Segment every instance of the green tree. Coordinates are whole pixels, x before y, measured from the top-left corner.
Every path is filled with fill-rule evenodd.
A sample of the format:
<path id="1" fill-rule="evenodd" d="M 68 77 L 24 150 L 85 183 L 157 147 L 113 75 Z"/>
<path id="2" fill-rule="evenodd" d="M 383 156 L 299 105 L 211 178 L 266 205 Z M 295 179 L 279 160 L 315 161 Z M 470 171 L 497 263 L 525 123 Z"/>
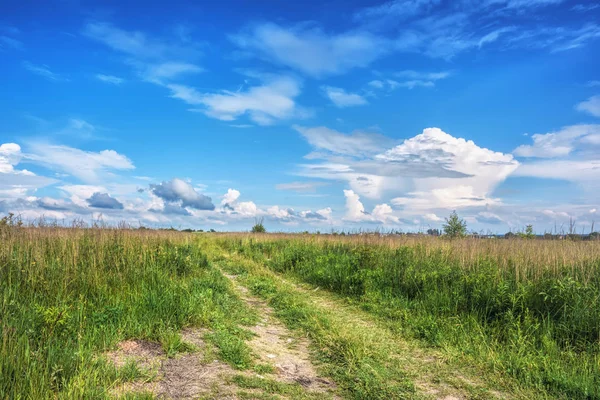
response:
<path id="1" fill-rule="evenodd" d="M 533 239 L 535 236 L 533 229 L 533 226 L 530 224 L 526 226 L 524 234 L 523 232 L 519 233 L 519 236 L 522 238 L 529 239 Z"/>
<path id="2" fill-rule="evenodd" d="M 264 233 L 267 231 L 266 230 L 263 223 L 264 222 L 264 218 L 260 217 L 260 218 L 255 219 L 255 224 L 252 228 L 251 232 L 254 233 Z"/>
<path id="3" fill-rule="evenodd" d="M 451 238 L 464 237 L 467 232 L 467 226 L 466 222 L 457 215 L 456 211 L 453 211 L 450 216 L 451 217 L 446 218 L 446 222 L 443 226 L 443 230 L 445 235 L 449 236 Z"/>

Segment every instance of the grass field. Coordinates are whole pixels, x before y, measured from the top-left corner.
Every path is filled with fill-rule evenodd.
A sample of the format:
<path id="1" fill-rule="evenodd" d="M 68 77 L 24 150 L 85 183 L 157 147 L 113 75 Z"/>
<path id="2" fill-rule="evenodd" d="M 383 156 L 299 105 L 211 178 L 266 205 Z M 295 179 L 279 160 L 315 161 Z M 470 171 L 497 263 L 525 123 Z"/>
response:
<path id="1" fill-rule="evenodd" d="M 0 231 L 0 347 L 0 399 L 151 398 L 165 396 L 173 364 L 197 371 L 215 371 L 214 382 L 203 380 L 197 395 L 172 398 L 223 398 L 226 388 L 229 398 L 356 398 L 431 398 L 527 398 L 600 399 L 600 241 L 489 240 L 394 237 L 307 235 L 196 234 L 155 231 L 3 227 Z M 132 342 L 158 345 L 161 365 L 153 369 L 131 360 L 118 366 L 107 355 Z M 290 374 L 283 360 L 306 369 L 301 377 Z M 195 342 L 188 333 L 191 328 L 202 338 Z"/>

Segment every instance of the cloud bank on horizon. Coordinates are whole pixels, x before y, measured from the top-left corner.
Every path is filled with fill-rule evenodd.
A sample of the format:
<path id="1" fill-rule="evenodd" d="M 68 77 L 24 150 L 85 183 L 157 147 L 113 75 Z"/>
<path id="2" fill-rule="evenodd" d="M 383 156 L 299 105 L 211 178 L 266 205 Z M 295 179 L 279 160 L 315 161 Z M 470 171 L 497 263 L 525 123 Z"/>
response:
<path id="1" fill-rule="evenodd" d="M 144 21 L 136 18 L 132 7 L 106 10 L 101 2 L 76 6 L 58 1 L 53 12 L 32 11 L 25 18 L 20 5 L 12 5 L 0 23 L 0 64 L 4 89 L 0 99 L 6 122 L 0 130 L 0 213 L 12 212 L 29 221 L 42 217 L 62 221 L 92 218 L 145 225 L 246 230 L 261 216 L 272 230 L 393 229 L 412 231 L 439 227 L 450 212 L 456 209 L 472 229 L 504 233 L 531 224 L 540 232 L 575 219 L 579 231 L 589 231 L 597 216 L 600 181 L 600 97 L 597 66 L 600 56 L 600 10 L 580 1 L 498 0 L 477 2 L 393 0 L 364 2 L 352 10 L 311 1 L 295 12 L 278 7 L 206 5 L 191 9 L 179 1 L 150 11 Z"/>

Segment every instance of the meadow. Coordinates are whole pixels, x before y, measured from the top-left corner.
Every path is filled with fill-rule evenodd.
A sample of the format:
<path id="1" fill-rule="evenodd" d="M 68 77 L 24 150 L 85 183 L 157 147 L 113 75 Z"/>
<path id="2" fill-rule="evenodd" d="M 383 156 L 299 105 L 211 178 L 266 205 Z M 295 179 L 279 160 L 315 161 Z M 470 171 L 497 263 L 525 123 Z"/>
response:
<path id="1" fill-rule="evenodd" d="M 126 339 L 141 339 L 160 344 L 169 358 L 196 351 L 181 335 L 182 328 L 200 327 L 211 350 L 210 356 L 247 375 L 237 375 L 231 380 L 241 392 L 235 398 L 321 398 L 299 385 L 277 382 L 277 371 L 262 364 L 251 344 L 253 335 L 248 329 L 256 324 L 261 312 L 238 288 L 242 286 L 273 309 L 273 315 L 295 334 L 310 341 L 310 356 L 320 374 L 334 381 L 340 398 L 444 398 L 440 393 L 457 391 L 457 398 L 533 398 L 600 399 L 600 241 L 551 241 L 516 239 L 448 239 L 428 237 L 186 233 L 153 230 L 7 227 L 0 228 L 0 399 L 63 399 L 116 397 L 110 389 L 129 381 L 158 379 L 134 364 L 118 368 L 101 356 Z M 125 398 L 153 398 L 152 393 L 130 393 Z"/>
<path id="2" fill-rule="evenodd" d="M 463 362 L 477 364 L 489 371 L 498 371 L 547 394 L 575 399 L 600 399 L 600 242 L 484 239 L 447 240 L 427 237 L 415 238 L 356 236 L 347 237 L 309 236 L 298 238 L 280 237 L 229 237 L 221 242 L 227 248 L 266 265 L 270 269 L 339 294 L 358 304 L 365 310 L 389 322 L 390 327 L 404 335 L 418 339 L 426 345 L 442 348 Z"/>
<path id="3" fill-rule="evenodd" d="M 145 339 L 160 343 L 169 355 L 189 350 L 189 346 L 180 339 L 179 331 L 186 326 L 202 326 L 212 329 L 209 337 L 225 360 L 239 367 L 249 364 L 249 351 L 239 330 L 239 324 L 253 323 L 253 315 L 231 291 L 227 279 L 210 266 L 206 256 L 192 236 L 177 233 L 110 229 L 10 228 L 0 229 L 0 296 L 0 399 L 108 398 L 109 389 L 122 382 L 142 377 L 143 373 L 131 365 L 119 370 L 98 356 L 126 338 Z"/>

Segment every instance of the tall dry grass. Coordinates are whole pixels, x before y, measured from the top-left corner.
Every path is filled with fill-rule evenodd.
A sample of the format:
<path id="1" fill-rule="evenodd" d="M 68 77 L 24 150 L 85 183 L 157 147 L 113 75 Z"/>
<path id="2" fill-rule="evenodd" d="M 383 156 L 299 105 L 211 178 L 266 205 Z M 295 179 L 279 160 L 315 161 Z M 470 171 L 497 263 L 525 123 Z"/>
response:
<path id="1" fill-rule="evenodd" d="M 569 270 L 584 282 L 589 282 L 596 272 L 600 258 L 600 240 L 549 240 L 512 238 L 514 239 L 493 239 L 467 238 L 450 240 L 440 237 L 425 235 L 386 235 L 368 234 L 364 235 L 282 234 L 278 233 L 266 234 L 231 233 L 218 233 L 219 238 L 246 239 L 256 242 L 271 242 L 275 240 L 296 240 L 317 245 L 330 244 L 342 244 L 354 247 L 361 246 L 392 249 L 403 247 L 419 248 L 424 257 L 437 253 L 442 252 L 450 259 L 467 270 L 477 268 L 483 260 L 492 260 L 497 267 L 514 273 L 516 279 L 535 279 L 552 274 L 564 274 L 565 270 Z"/>

